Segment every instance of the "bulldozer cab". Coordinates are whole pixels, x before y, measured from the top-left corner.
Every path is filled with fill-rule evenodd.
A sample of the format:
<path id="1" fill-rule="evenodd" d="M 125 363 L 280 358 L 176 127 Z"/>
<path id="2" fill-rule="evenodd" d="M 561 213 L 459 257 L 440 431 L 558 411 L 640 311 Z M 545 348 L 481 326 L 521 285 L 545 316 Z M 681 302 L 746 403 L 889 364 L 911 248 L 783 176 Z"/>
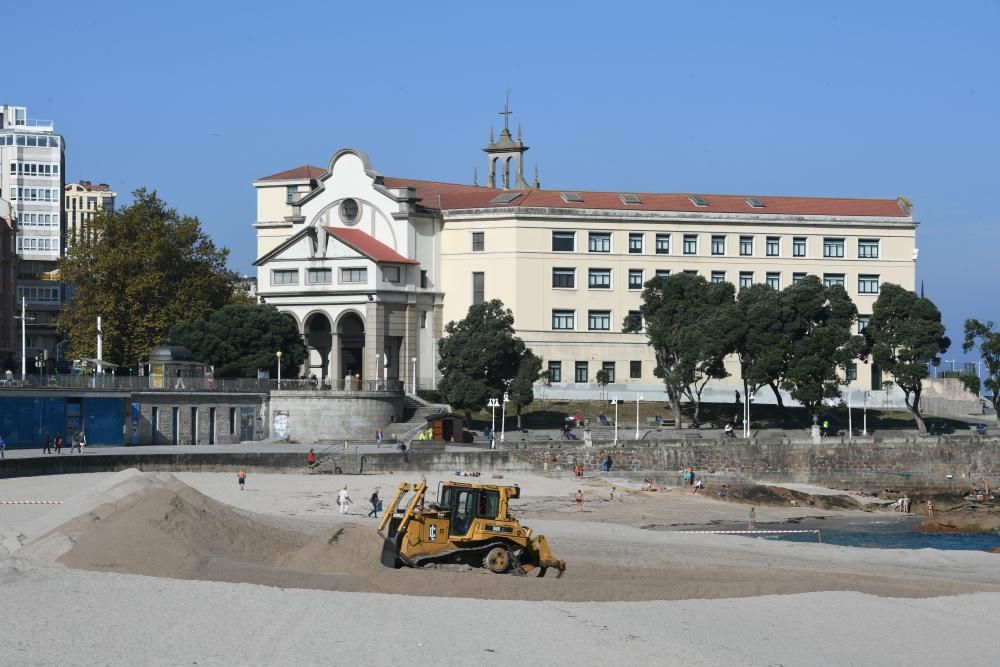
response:
<path id="1" fill-rule="evenodd" d="M 450 519 L 450 534 L 455 537 L 462 537 L 468 534 L 474 519 L 478 518 L 494 520 L 504 518 L 506 514 L 506 498 L 503 503 L 503 511 L 501 511 L 501 494 L 499 489 L 460 486 L 442 483 L 439 487 L 438 496 L 439 500 L 437 504 L 441 510 L 447 513 Z"/>

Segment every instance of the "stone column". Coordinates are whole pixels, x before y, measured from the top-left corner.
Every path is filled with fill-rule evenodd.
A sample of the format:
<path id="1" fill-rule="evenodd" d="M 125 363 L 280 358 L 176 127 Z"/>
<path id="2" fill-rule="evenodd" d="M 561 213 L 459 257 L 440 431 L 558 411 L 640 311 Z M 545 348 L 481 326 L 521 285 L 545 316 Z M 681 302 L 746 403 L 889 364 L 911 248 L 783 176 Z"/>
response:
<path id="1" fill-rule="evenodd" d="M 338 388 L 338 377 L 341 382 L 343 378 L 340 372 L 340 360 L 341 346 L 339 334 L 335 331 L 331 333 L 331 348 L 328 363 L 328 377 L 331 384 L 334 388 Z"/>

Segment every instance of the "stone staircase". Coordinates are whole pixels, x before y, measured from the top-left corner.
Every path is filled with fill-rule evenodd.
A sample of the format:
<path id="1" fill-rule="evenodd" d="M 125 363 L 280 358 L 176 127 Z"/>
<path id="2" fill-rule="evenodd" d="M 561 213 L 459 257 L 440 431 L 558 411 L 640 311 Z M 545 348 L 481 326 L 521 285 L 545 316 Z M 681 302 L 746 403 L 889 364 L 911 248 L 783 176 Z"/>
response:
<path id="1" fill-rule="evenodd" d="M 416 396 L 406 395 L 403 402 L 403 420 L 389 425 L 383 431 L 384 440 L 388 442 L 405 442 L 415 437 L 420 428 L 424 428 L 427 422 L 426 417 L 443 412 L 450 412 L 450 406 L 442 404 L 432 404 Z"/>

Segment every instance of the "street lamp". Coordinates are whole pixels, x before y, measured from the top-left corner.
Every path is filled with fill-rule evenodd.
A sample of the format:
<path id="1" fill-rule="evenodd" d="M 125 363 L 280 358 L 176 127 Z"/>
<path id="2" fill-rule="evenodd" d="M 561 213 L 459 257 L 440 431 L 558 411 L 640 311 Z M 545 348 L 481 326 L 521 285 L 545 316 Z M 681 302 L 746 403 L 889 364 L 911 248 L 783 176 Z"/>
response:
<path id="1" fill-rule="evenodd" d="M 639 403 L 643 398 L 642 394 L 638 394 L 636 397 L 636 418 L 635 439 L 638 440 L 639 438 Z"/>
<path id="2" fill-rule="evenodd" d="M 870 396 L 870 391 L 864 391 L 864 400 L 863 423 L 863 431 L 862 435 L 868 437 L 867 428 L 867 406 L 868 400 Z"/>
<path id="3" fill-rule="evenodd" d="M 613 445 L 617 445 L 618 439 L 618 405 L 620 401 L 617 398 L 615 395 L 609 403 L 615 406 L 615 422 L 614 441 Z"/>
<path id="4" fill-rule="evenodd" d="M 412 366 L 412 383 L 411 394 L 415 396 L 417 392 L 417 357 L 413 356 L 411 360 Z"/>
<path id="5" fill-rule="evenodd" d="M 27 322 L 35 319 L 34 317 L 28 318 L 26 315 L 26 297 L 22 296 L 22 307 L 20 316 L 15 316 L 14 319 L 20 319 L 22 326 L 21 371 L 21 377 L 22 385 L 25 381 L 26 375 L 26 330 Z"/>
<path id="6" fill-rule="evenodd" d="M 281 363 L 282 353 L 279 349 L 277 352 L 277 380 L 278 390 L 281 391 Z"/>
<path id="7" fill-rule="evenodd" d="M 491 445 L 495 440 L 495 408 L 500 406 L 499 402 L 496 397 L 491 397 L 486 405 L 491 408 L 491 429 L 490 433 Z"/>
<path id="8" fill-rule="evenodd" d="M 504 392 L 503 398 L 502 413 L 502 425 L 501 442 L 505 442 L 505 434 L 506 412 L 506 405 L 509 401 L 509 396 L 508 392 Z"/>

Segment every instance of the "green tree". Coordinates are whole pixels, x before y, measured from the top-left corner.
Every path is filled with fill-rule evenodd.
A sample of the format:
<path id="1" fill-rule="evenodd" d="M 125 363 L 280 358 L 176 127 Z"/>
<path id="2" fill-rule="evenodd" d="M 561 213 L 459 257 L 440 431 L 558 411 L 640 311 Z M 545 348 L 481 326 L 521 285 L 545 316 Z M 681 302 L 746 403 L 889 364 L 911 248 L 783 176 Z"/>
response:
<path id="1" fill-rule="evenodd" d="M 929 376 L 929 364 L 940 365 L 940 357 L 950 346 L 950 340 L 946 335 L 940 312 L 933 302 L 895 284 L 888 283 L 881 286 L 880 293 L 873 307 L 872 319 L 863 332 L 870 343 L 872 360 L 893 377 L 887 384 L 895 383 L 904 393 L 904 400 L 915 420 L 920 433 L 926 433 L 926 427 L 919 408 L 923 379 Z"/>
<path id="2" fill-rule="evenodd" d="M 600 392 L 601 400 L 605 398 L 607 393 L 606 388 L 610 381 L 610 374 L 603 368 L 596 372 L 595 377 L 595 381 L 601 387 Z"/>
<path id="3" fill-rule="evenodd" d="M 189 348 L 196 359 L 214 365 L 216 377 L 255 378 L 258 369 L 269 369 L 273 378 L 277 374 L 277 351 L 282 351 L 282 368 L 284 377 L 294 377 L 306 357 L 306 350 L 294 321 L 270 305 L 244 305 L 230 304 L 212 313 L 207 318 L 181 322 L 170 329 L 169 338 L 171 343 Z"/>
<path id="4" fill-rule="evenodd" d="M 692 274 L 681 273 L 649 280 L 643 292 L 640 309 L 641 319 L 629 317 L 624 320 L 623 331 L 636 333 L 644 329 L 656 360 L 655 374 L 663 380 L 675 419 L 675 428 L 682 428 L 681 401 L 684 397 L 694 405 L 693 424 L 698 425 L 702 392 L 709 381 L 728 376 L 724 363 L 726 355 L 735 350 L 739 332 L 739 321 L 734 302 L 734 286 L 729 283 L 707 283 L 703 277 Z"/>
<path id="5" fill-rule="evenodd" d="M 96 357 L 96 319 L 102 317 L 104 359 L 120 365 L 132 365 L 146 358 L 151 348 L 164 342 L 169 328 L 181 320 L 205 317 L 228 302 L 234 290 L 235 274 L 225 268 L 229 250 L 217 247 L 203 231 L 197 218 L 180 215 L 153 192 L 135 190 L 133 204 L 120 210 L 99 212 L 90 223 L 95 236 L 70 246 L 67 256 L 58 263 L 61 278 L 72 288 L 59 319 L 59 327 L 70 336 L 69 355 L 75 357 Z"/>
<path id="6" fill-rule="evenodd" d="M 864 340 L 859 336 L 852 335 L 852 328 L 857 316 L 857 310 L 842 285 L 825 286 L 816 276 L 810 275 L 784 290 L 781 300 L 787 312 L 783 314 L 787 367 L 782 385 L 794 399 L 801 403 L 815 420 L 823 400 L 840 396 L 840 387 L 843 381 L 838 371 L 864 354 Z"/>
<path id="7" fill-rule="evenodd" d="M 779 388 L 785 377 L 789 363 L 789 339 L 786 326 L 794 310 L 785 307 L 782 293 L 760 282 L 740 291 L 736 304 L 739 326 L 736 351 L 740 364 L 744 390 L 743 400 L 747 400 L 763 387 L 768 386 L 772 389 L 779 408 L 784 412 L 783 399 Z"/>
<path id="8" fill-rule="evenodd" d="M 443 398 L 453 407 L 465 410 L 467 423 L 471 421 L 471 410 L 483 408 L 490 396 L 500 397 L 518 373 L 526 348 L 524 342 L 514 334 L 514 316 L 499 300 L 495 300 L 471 306 L 464 320 L 449 322 L 445 327 L 445 336 L 438 341 L 439 360 L 438 367 L 442 374 L 439 389 Z"/>
<path id="9" fill-rule="evenodd" d="M 534 401 L 533 387 L 535 382 L 539 380 L 541 376 L 542 359 L 533 353 L 530 349 L 526 349 L 522 357 L 516 374 L 509 386 L 509 398 L 513 404 L 517 414 L 517 428 L 522 429 L 522 409 Z"/>
<path id="10" fill-rule="evenodd" d="M 991 400 L 997 419 L 1000 420 L 1000 331 L 997 331 L 993 321 L 982 322 L 975 319 L 967 319 L 964 324 L 964 332 L 963 351 L 968 352 L 974 349 L 978 344 L 980 354 L 986 369 L 986 378 L 983 384 L 991 393 Z M 976 382 L 978 394 L 978 376 Z"/>

